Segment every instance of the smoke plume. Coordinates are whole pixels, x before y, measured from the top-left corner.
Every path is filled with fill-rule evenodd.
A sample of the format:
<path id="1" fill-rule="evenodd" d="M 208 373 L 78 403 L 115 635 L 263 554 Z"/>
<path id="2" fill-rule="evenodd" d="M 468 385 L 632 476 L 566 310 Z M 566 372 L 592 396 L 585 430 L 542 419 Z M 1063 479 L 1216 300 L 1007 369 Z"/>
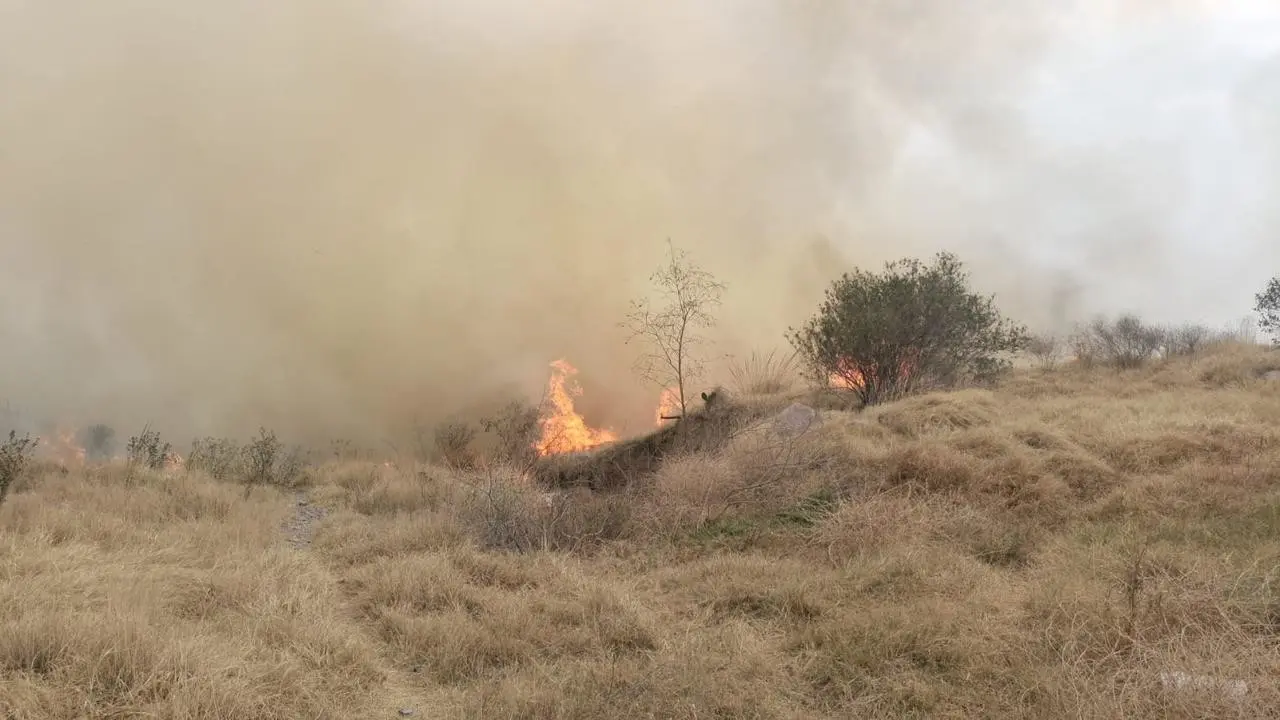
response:
<path id="1" fill-rule="evenodd" d="M 35 2 L 0 0 L 0 398 L 39 418 L 140 427 L 146 421 L 175 434 L 248 434 L 263 424 L 300 441 L 344 437 L 370 442 L 510 396 L 536 397 L 554 359 L 565 357 L 582 369 L 593 420 L 627 431 L 650 423 L 658 391 L 635 377 L 620 321 L 671 241 L 728 284 L 715 353 L 784 345 L 783 331 L 812 312 L 829 280 L 851 267 L 954 249 L 1012 316 L 1043 326 L 1121 308 L 1216 322 L 1241 316 L 1276 258 L 1274 198 L 1280 77 L 1275 12 L 1258 3 L 1123 2 L 1029 3 L 1024 0 L 859 2 L 776 1 L 605 3 L 582 0 L 369 3 L 352 0 Z M 1254 28 L 1248 48 L 1213 34 L 1218 26 Z M 1208 112 L 1186 104 L 1196 88 L 1218 91 Z"/>

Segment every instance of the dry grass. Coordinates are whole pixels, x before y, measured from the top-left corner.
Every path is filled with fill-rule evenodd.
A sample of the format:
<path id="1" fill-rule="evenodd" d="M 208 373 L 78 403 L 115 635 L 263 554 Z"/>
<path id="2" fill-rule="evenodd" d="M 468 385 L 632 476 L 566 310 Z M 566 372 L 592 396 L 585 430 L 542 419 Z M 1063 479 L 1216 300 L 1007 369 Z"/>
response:
<path id="1" fill-rule="evenodd" d="M 310 500 L 329 509 L 309 549 L 292 550 L 281 527 L 295 511 L 294 496 L 271 486 L 254 492 L 196 473 L 33 467 L 0 508 L 0 718 L 144 717 L 261 718 L 393 717 L 404 706 L 424 717 L 493 718 L 1264 717 L 1280 703 L 1280 383 L 1263 379 L 1280 355 L 1263 349 L 1228 346 L 1134 370 L 1028 369 L 999 388 L 920 396 L 859 413 L 830 410 L 798 438 L 780 434 L 767 422 L 736 432 L 715 448 L 668 455 L 652 477 L 631 493 L 546 492 L 519 474 L 497 469 L 394 468 L 368 462 L 337 462 L 313 468 Z M 743 398 L 755 409 L 786 406 L 795 396 Z"/>
<path id="2" fill-rule="evenodd" d="M 800 382 L 802 374 L 798 354 L 794 351 L 784 354 L 775 349 L 767 353 L 754 352 L 745 359 L 731 359 L 727 368 L 734 392 L 741 395 L 768 395 L 785 393 L 796 387 Z"/>

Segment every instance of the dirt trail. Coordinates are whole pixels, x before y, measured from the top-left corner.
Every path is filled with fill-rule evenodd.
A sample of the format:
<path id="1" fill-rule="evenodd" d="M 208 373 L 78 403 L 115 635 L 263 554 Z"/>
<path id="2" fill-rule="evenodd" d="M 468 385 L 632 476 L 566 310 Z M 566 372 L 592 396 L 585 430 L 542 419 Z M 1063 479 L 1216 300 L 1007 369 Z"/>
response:
<path id="1" fill-rule="evenodd" d="M 304 549 L 310 546 L 317 524 L 327 515 L 327 509 L 321 506 L 312 504 L 308 496 L 304 493 L 297 493 L 295 497 L 295 509 L 293 514 L 290 518 L 282 527 L 288 541 L 295 549 Z"/>
<path id="2" fill-rule="evenodd" d="M 410 673 L 388 659 L 384 689 L 381 695 L 385 699 L 374 712 L 374 717 L 403 718 L 425 718 L 434 717 L 432 713 L 423 711 L 432 706 L 429 697 L 421 686 L 420 678 L 411 677 Z M 309 549 L 318 525 L 328 515 L 328 509 L 314 503 L 304 491 L 294 495 L 294 513 L 280 526 L 286 541 L 297 550 L 303 551 Z M 351 617 L 363 630 L 370 630 L 358 621 L 358 614 L 352 608 Z"/>

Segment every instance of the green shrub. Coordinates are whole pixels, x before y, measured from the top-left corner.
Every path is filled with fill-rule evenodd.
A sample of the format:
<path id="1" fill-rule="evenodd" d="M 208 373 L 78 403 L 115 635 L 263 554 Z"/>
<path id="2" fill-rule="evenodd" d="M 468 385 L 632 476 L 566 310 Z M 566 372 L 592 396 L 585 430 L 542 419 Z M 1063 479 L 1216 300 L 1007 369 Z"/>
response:
<path id="1" fill-rule="evenodd" d="M 275 433 L 264 428 L 260 428 L 258 437 L 252 440 L 243 450 L 243 475 L 246 497 L 254 486 L 269 484 L 287 488 L 299 486 L 305 478 L 305 455 L 300 449 L 287 450 Z"/>
<path id="2" fill-rule="evenodd" d="M 160 470 L 172 457 L 172 447 L 170 443 L 162 441 L 160 434 L 148 427 L 144 427 L 143 431 L 139 435 L 131 437 L 127 445 L 127 457 L 131 466 L 141 466 L 154 470 Z"/>
<path id="3" fill-rule="evenodd" d="M 186 463 L 188 469 L 201 471 L 219 480 L 229 480 L 243 475 L 245 451 L 238 443 L 230 439 L 208 437 L 193 441 L 191 450 Z"/>
<path id="4" fill-rule="evenodd" d="M 1001 355 L 1025 349 L 1029 339 L 1026 329 L 1003 318 L 994 306 L 994 297 L 972 293 L 959 260 L 952 254 L 940 252 L 930 266 L 912 258 L 889 263 L 880 275 L 860 270 L 846 274 L 833 283 L 817 313 L 801 329 L 789 332 L 789 338 L 810 370 L 820 380 L 834 379 L 858 395 L 865 406 L 890 400 L 922 388 L 956 385 L 965 381 L 989 381 L 1012 366 L 1008 358 Z"/>
<path id="5" fill-rule="evenodd" d="M 1273 277 L 1264 290 L 1256 295 L 1256 304 L 1255 309 L 1259 316 L 1259 323 L 1260 328 L 1271 335 L 1276 343 L 1280 345 L 1280 277 Z"/>
<path id="6" fill-rule="evenodd" d="M 28 435 L 17 436 L 16 431 L 11 430 L 6 441 L 0 444 L 0 504 L 4 501 L 10 488 L 24 470 L 39 442 L 39 438 L 32 438 Z"/>

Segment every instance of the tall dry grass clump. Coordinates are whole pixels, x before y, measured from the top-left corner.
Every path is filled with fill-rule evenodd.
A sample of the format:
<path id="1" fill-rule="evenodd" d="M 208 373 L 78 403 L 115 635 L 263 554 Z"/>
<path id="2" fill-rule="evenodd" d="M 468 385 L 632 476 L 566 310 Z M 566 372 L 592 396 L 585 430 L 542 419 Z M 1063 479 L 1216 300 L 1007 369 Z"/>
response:
<path id="1" fill-rule="evenodd" d="M 752 352 L 746 359 L 730 358 L 727 370 L 732 382 L 732 388 L 737 394 L 745 396 L 756 395 L 774 395 L 787 392 L 795 388 L 801 379 L 801 371 L 798 354 L 794 352 L 783 354 L 774 349 L 766 353 Z"/>

